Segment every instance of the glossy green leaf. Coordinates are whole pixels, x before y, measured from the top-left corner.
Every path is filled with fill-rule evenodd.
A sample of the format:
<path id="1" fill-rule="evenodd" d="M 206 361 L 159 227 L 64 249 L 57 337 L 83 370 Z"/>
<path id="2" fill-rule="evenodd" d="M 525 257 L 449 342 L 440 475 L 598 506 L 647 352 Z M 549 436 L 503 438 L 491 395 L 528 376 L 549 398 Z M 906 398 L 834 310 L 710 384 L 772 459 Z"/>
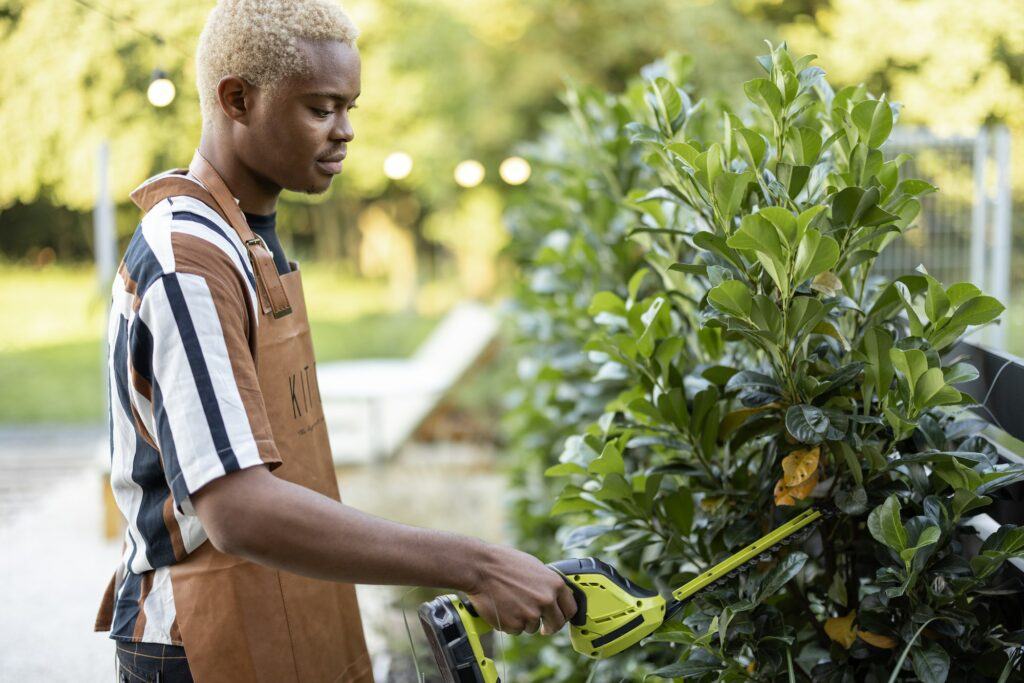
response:
<path id="1" fill-rule="evenodd" d="M 777 86 L 769 80 L 764 78 L 759 78 L 744 82 L 744 91 L 748 99 L 754 104 L 762 109 L 764 113 L 777 120 L 781 117 L 782 103 L 782 96 Z"/>
<path id="2" fill-rule="evenodd" d="M 887 102 L 878 100 L 866 100 L 855 105 L 851 114 L 851 118 L 859 131 L 862 139 L 872 148 L 878 148 L 888 138 L 893 126 L 893 117 L 891 109 Z"/>
<path id="3" fill-rule="evenodd" d="M 925 312 L 929 320 L 934 323 L 943 318 L 950 309 L 950 300 L 942 286 L 933 278 L 928 278 L 928 287 L 925 302 Z"/>
<path id="4" fill-rule="evenodd" d="M 742 318 L 748 318 L 752 304 L 752 296 L 747 286 L 737 280 L 729 280 L 718 285 L 708 292 L 708 300 L 717 310 Z"/>
<path id="5" fill-rule="evenodd" d="M 605 291 L 595 293 L 588 308 L 588 314 L 592 316 L 602 313 L 610 313 L 614 315 L 622 316 L 626 316 L 626 309 L 625 304 L 620 297 L 612 292 Z"/>
<path id="6" fill-rule="evenodd" d="M 802 570 L 808 559 L 807 555 L 800 551 L 794 551 L 783 557 L 769 573 L 759 587 L 756 598 L 757 602 L 762 602 L 779 591 Z"/>
<path id="7" fill-rule="evenodd" d="M 949 674 L 950 660 L 948 653 L 944 650 L 940 644 L 934 641 L 927 641 L 919 647 L 914 647 L 911 651 L 911 659 L 914 672 L 922 683 L 945 683 Z"/>
<path id="8" fill-rule="evenodd" d="M 890 495 L 883 504 L 875 508 L 868 517 L 868 529 L 872 536 L 879 542 L 891 548 L 898 553 L 907 548 L 907 533 L 900 516 L 901 506 L 898 498 L 894 495 Z"/>
<path id="9" fill-rule="evenodd" d="M 829 419 L 821 408 L 809 405 L 794 405 L 787 410 L 785 421 L 788 432 L 799 442 L 811 445 L 819 444 L 824 440 L 830 425 Z"/>
<path id="10" fill-rule="evenodd" d="M 724 221 L 728 224 L 739 209 L 746 194 L 748 185 L 754 180 L 753 174 L 749 172 L 738 173 L 724 172 L 715 178 L 713 185 L 715 200 Z"/>
<path id="11" fill-rule="evenodd" d="M 941 369 L 936 367 L 926 370 L 918 379 L 914 387 L 914 403 L 920 409 L 956 403 L 960 400 L 960 393 L 955 389 L 947 385 Z"/>
<path id="12" fill-rule="evenodd" d="M 624 465 L 621 453 L 613 441 L 606 444 L 599 457 L 591 461 L 588 467 L 589 472 L 595 474 L 609 474 L 613 473 L 624 474 Z"/>
<path id="13" fill-rule="evenodd" d="M 825 312 L 822 303 L 814 297 L 799 296 L 792 298 L 786 323 L 785 332 L 789 340 L 797 340 L 816 325 L 822 318 Z"/>
<path id="14" fill-rule="evenodd" d="M 747 128 L 741 128 L 736 131 L 738 140 L 746 158 L 752 169 L 759 169 L 765 157 L 767 147 L 764 138 L 758 133 Z"/>
<path id="15" fill-rule="evenodd" d="M 633 489 L 629 482 L 620 473 L 611 473 L 603 477 L 601 487 L 593 493 L 596 498 L 603 501 L 626 499 L 632 498 Z"/>
<path id="16" fill-rule="evenodd" d="M 837 262 L 839 255 L 839 245 L 833 238 L 821 235 L 817 230 L 808 229 L 801 240 L 797 251 L 794 269 L 794 281 L 801 282 L 831 268 Z"/>
<path id="17" fill-rule="evenodd" d="M 663 504 L 667 518 L 673 523 L 675 533 L 686 535 L 691 531 L 695 511 L 692 491 L 683 487 L 671 495 L 664 498 Z"/>

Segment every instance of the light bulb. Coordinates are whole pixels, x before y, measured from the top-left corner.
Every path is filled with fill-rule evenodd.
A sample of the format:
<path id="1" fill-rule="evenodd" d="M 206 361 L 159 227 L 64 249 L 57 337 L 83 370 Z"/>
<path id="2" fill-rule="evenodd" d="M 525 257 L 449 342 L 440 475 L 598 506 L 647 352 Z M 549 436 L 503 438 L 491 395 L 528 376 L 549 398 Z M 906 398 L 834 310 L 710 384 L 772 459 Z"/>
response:
<path id="1" fill-rule="evenodd" d="M 405 178 L 410 174 L 413 167 L 413 160 L 410 155 L 404 152 L 393 152 L 386 157 L 383 167 L 384 173 L 389 179 L 398 180 Z"/>
<path id="2" fill-rule="evenodd" d="M 470 188 L 479 185 L 485 177 L 485 170 L 482 164 L 478 161 L 470 159 L 460 162 L 456 167 L 454 173 L 454 177 L 457 184 L 463 187 Z"/>
<path id="3" fill-rule="evenodd" d="M 173 82 L 168 78 L 166 74 L 159 70 L 154 72 L 153 77 L 147 89 L 147 97 L 151 104 L 157 107 L 164 107 L 168 105 L 173 101 L 176 94 L 176 90 Z"/>
<path id="4" fill-rule="evenodd" d="M 531 174 L 531 167 L 528 161 L 518 156 L 515 156 L 504 159 L 499 168 L 499 173 L 502 179 L 507 183 L 511 185 L 520 185 L 526 182 L 529 178 Z"/>

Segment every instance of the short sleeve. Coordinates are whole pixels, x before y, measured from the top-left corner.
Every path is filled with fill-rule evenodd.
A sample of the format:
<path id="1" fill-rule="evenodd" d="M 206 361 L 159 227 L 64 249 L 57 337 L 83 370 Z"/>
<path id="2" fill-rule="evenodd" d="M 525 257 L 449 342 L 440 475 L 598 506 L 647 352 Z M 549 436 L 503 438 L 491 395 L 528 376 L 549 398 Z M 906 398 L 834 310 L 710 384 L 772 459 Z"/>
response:
<path id="1" fill-rule="evenodd" d="M 259 383 L 251 343 L 251 309 L 243 283 L 228 270 L 218 269 L 216 259 L 206 272 L 177 271 L 162 275 L 149 286 L 141 301 L 137 319 L 147 326 L 152 342 L 151 374 L 154 435 L 175 504 L 183 514 L 195 514 L 189 497 L 209 482 L 234 471 L 265 463 L 272 469 L 282 463 L 273 439 Z"/>

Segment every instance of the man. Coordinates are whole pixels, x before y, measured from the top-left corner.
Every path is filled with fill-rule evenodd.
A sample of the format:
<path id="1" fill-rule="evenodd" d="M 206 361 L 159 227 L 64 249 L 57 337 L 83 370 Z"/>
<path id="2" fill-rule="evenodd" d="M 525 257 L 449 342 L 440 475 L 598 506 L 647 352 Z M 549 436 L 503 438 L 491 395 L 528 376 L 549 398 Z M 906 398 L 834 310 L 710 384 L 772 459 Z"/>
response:
<path id="1" fill-rule="evenodd" d="M 198 43 L 197 68 L 204 131 L 189 170 L 169 171 L 147 180 L 131 197 L 145 212 L 115 279 L 109 328 L 111 413 L 112 489 L 127 522 L 124 557 L 108 587 L 96 624 L 116 641 L 119 681 L 373 681 L 353 582 L 463 589 L 489 623 L 511 633 L 556 632 L 575 613 L 576 605 L 562 578 L 532 555 L 469 537 L 397 524 L 342 505 L 327 442 L 298 268 L 287 261 L 274 231 L 275 208 L 281 189 L 322 194 L 340 171 L 354 133 L 349 116 L 361 89 L 356 27 L 331 0 L 223 0 L 213 9 Z M 298 390 L 304 398 L 297 411 L 293 397 Z"/>

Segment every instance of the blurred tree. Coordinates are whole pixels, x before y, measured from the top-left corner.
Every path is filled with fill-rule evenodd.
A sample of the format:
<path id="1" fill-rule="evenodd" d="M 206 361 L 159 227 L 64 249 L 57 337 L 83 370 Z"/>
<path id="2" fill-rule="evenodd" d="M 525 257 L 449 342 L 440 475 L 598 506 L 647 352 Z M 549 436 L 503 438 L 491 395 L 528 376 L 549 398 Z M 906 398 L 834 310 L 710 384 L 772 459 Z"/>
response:
<path id="1" fill-rule="evenodd" d="M 780 25 L 780 32 L 798 52 L 817 53 L 832 82 L 837 86 L 864 83 L 874 92 L 884 91 L 905 107 L 901 123 L 923 125 L 939 133 L 974 133 L 982 124 L 1003 123 L 1010 129 L 1013 147 L 1012 180 L 1017 203 L 1024 203 L 1024 3 L 1020 0 L 977 0 L 971 3 L 954 0 L 737 0 L 737 8 L 748 16 Z M 1024 226 L 1018 211 L 1017 226 Z"/>
<path id="2" fill-rule="evenodd" d="M 429 217 L 424 227 L 424 236 L 443 245 L 453 253 L 462 289 L 468 297 L 483 299 L 492 293 L 497 283 L 497 257 L 508 241 L 508 235 L 502 220 L 502 201 L 495 189 L 488 187 L 480 187 L 464 192 L 456 208 L 437 211 Z"/>
<path id="3" fill-rule="evenodd" d="M 957 0 L 834 0 L 828 5 L 808 0 L 794 3 L 766 1 L 761 4 L 802 6 L 805 11 L 798 14 L 781 30 L 797 50 L 809 50 L 819 55 L 832 80 L 840 84 L 865 82 L 872 91 L 885 91 L 906 107 L 906 121 L 924 124 L 940 132 L 971 132 L 984 123 L 998 121 L 1024 131 L 1024 3 L 1019 0 L 977 0 L 968 4 Z"/>
<path id="4" fill-rule="evenodd" d="M 110 177 L 115 198 L 127 201 L 127 192 L 157 169 L 185 162 L 195 144 L 200 124 L 194 85 L 194 66 L 190 50 L 206 12 L 203 6 L 181 0 L 153 3 L 134 1 L 119 4 L 118 22 L 71 0 L 0 0 L 0 111 L 0 131 L 5 147 L 5 163 L 0 166 L 0 207 L 47 198 L 56 204 L 81 209 L 92 207 L 96 183 L 95 163 L 99 141 L 109 138 L 111 146 Z M 159 67 L 171 75 L 179 94 L 169 106 L 156 109 L 145 97 L 152 70 Z"/>
<path id="5" fill-rule="evenodd" d="M 323 203 L 323 198 L 286 194 L 280 224 L 293 222 L 296 241 L 329 257 L 353 252 L 336 233 L 354 222 L 353 209 L 393 188 L 382 172 L 383 159 L 395 149 L 411 153 L 415 164 L 410 177 L 396 183 L 398 190 L 416 194 L 425 209 L 413 229 L 421 234 L 422 221 L 436 208 L 454 209 L 460 195 L 451 173 L 459 159 L 479 158 L 489 171 L 485 183 L 500 186 L 496 166 L 520 141 L 536 135 L 543 112 L 556 110 L 564 76 L 617 89 L 642 64 L 671 49 L 692 53 L 697 67 L 694 82 L 710 94 L 719 78 L 734 81 L 749 73 L 753 48 L 771 33 L 768 23 L 743 18 L 729 2 L 641 0 L 625 3 L 614 0 L 476 0 L 353 0 L 343 3 L 362 30 L 363 94 L 353 120 L 357 133 L 346 173 L 335 182 L 323 211 L 308 211 L 304 205 Z M 200 132 L 192 51 L 211 2 L 125 0 L 115 5 L 104 0 L 0 0 L 0 139 L 5 140 L 5 163 L 0 168 L 0 211 L 18 203 L 42 202 L 87 211 L 94 201 L 96 148 L 105 137 L 111 141 L 111 188 L 116 201 L 127 203 L 127 193 L 149 174 L 187 162 Z M 166 108 L 155 108 L 146 100 L 146 88 L 154 68 L 164 69 L 177 86 L 177 98 Z M 121 214 L 120 229 L 127 233 L 134 225 L 134 211 Z M 0 234 L 10 233 L 9 215 L 2 214 Z M 89 218 L 81 213 L 82 233 Z"/>

